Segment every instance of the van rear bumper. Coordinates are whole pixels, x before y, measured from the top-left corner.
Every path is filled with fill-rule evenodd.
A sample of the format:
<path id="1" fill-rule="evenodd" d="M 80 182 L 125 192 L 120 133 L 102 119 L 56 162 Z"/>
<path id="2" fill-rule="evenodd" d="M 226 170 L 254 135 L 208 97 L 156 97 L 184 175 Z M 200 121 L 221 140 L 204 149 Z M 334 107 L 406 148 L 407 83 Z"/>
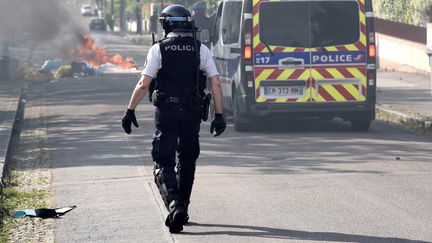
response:
<path id="1" fill-rule="evenodd" d="M 245 116 L 253 116 L 257 117 L 270 116 L 279 116 L 300 117 L 330 117 L 328 118 L 339 117 L 348 120 L 356 119 L 367 120 L 375 120 L 375 102 L 351 102 L 347 103 L 333 102 L 329 103 L 289 103 L 291 104 L 283 103 L 255 103 L 250 105 L 246 105 L 247 109 L 243 112 L 240 113 Z"/>

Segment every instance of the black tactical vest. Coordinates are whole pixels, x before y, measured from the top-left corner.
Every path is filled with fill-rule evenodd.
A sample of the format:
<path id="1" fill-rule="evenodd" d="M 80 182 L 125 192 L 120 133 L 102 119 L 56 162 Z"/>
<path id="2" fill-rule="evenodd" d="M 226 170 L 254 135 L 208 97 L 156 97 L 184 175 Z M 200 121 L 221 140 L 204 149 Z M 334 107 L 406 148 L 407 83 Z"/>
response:
<path id="1" fill-rule="evenodd" d="M 162 65 L 157 74 L 157 89 L 162 92 L 168 94 L 168 96 L 177 96 L 181 97 L 185 95 L 193 94 L 195 92 L 197 85 L 196 74 L 197 70 L 196 70 L 200 60 L 196 58 L 194 43 L 194 39 L 191 37 L 177 37 L 175 38 L 169 38 L 160 42 L 160 49 L 162 60 Z M 198 54 L 201 43 L 197 42 L 198 49 Z M 203 87 L 199 88 L 203 90 Z"/>

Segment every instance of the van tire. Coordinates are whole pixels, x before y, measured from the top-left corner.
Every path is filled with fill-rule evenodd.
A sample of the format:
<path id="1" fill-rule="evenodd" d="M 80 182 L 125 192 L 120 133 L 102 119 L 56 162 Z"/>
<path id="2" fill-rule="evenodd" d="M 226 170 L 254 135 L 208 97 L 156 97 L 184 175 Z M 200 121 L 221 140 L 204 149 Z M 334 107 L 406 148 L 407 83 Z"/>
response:
<path id="1" fill-rule="evenodd" d="M 240 122 L 236 119 L 234 117 L 234 127 L 235 131 L 240 132 L 247 132 L 251 130 L 251 128 L 249 124 Z"/>
<path id="2" fill-rule="evenodd" d="M 354 119 L 352 120 L 351 121 L 351 126 L 353 131 L 364 132 L 370 130 L 371 120 L 360 120 Z"/>
<path id="3" fill-rule="evenodd" d="M 246 123 L 242 123 L 237 120 L 234 117 L 234 127 L 235 131 L 240 132 L 247 132 L 251 130 L 251 129 L 250 125 Z"/>
<path id="4" fill-rule="evenodd" d="M 250 128 L 250 124 L 242 122 L 239 121 L 239 112 L 237 106 L 237 97 L 234 93 L 233 102 L 233 117 L 234 127 L 235 131 L 240 132 L 245 132 L 250 131 L 251 127 Z"/>

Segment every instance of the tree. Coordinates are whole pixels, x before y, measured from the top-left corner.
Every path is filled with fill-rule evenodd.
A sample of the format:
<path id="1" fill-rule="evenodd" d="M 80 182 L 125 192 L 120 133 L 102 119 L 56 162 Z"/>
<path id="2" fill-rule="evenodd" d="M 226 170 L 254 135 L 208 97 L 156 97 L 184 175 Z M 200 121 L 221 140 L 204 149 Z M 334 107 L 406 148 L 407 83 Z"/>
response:
<path id="1" fill-rule="evenodd" d="M 374 0 L 373 2 L 375 13 L 377 17 L 393 21 L 416 25 L 425 26 L 428 21 L 429 17 L 429 7 L 432 3 L 432 0 Z"/>

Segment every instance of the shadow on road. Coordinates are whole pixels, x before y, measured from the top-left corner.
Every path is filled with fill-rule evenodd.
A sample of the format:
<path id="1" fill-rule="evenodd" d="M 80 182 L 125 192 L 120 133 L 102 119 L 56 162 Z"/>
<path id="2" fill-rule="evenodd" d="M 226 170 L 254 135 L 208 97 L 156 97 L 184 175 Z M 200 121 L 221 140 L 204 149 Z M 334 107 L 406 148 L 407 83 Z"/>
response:
<path id="1" fill-rule="evenodd" d="M 390 243 L 409 242 L 422 243 L 428 241 L 409 240 L 409 239 L 385 237 L 368 236 L 364 235 L 347 234 L 334 232 L 315 232 L 292 230 L 257 226 L 237 225 L 215 224 L 205 224 L 190 222 L 189 226 L 208 228 L 221 228 L 226 230 L 195 232 L 184 232 L 181 234 L 190 235 L 197 235 L 195 236 L 204 235 L 208 236 L 211 235 L 224 235 L 246 237 L 255 237 L 275 239 L 298 240 L 329 241 L 327 242 L 366 242 L 373 243 L 371 242 Z"/>
<path id="2" fill-rule="evenodd" d="M 355 167 L 350 165 L 383 161 L 393 163 L 397 158 L 406 162 L 421 161 L 426 164 L 432 161 L 427 155 L 431 153 L 430 140 L 409 132 L 405 131 L 377 122 L 372 125 L 371 131 L 366 133 L 352 132 L 349 123 L 338 120 L 328 121 L 312 119 L 272 120 L 265 123 L 261 123 L 257 130 L 246 133 L 235 132 L 232 124 L 229 124 L 226 131 L 221 137 L 215 138 L 209 134 L 209 122 L 203 122 L 201 128 L 201 145 L 200 166 L 226 166 L 232 168 L 253 168 L 244 173 L 292 174 L 301 173 L 355 173 L 382 174 L 386 170 L 366 167 Z M 67 80 L 38 87 L 33 87 L 32 98 L 37 99 L 41 94 L 45 94 L 45 103 L 50 109 L 50 113 L 47 117 L 50 151 L 54 155 L 53 168 L 61 167 L 145 165 L 152 166 L 150 154 L 152 137 L 154 131 L 153 108 L 145 99 L 137 111 L 139 128 L 133 128 L 133 135 L 127 135 L 122 131 L 120 120 L 136 81 L 132 78 L 121 79 L 97 79 Z M 239 170 L 231 173 L 241 173 Z"/>

